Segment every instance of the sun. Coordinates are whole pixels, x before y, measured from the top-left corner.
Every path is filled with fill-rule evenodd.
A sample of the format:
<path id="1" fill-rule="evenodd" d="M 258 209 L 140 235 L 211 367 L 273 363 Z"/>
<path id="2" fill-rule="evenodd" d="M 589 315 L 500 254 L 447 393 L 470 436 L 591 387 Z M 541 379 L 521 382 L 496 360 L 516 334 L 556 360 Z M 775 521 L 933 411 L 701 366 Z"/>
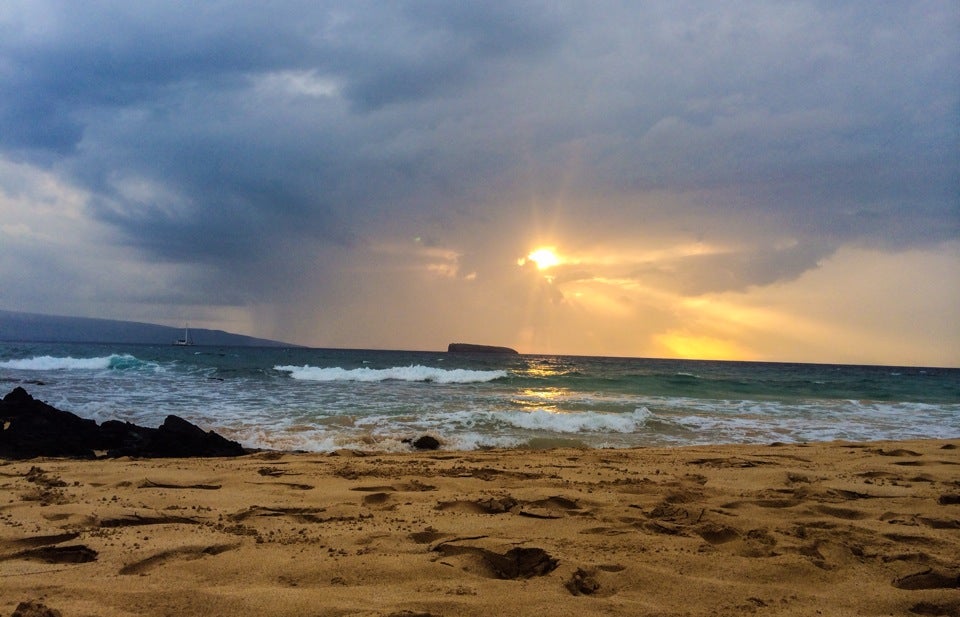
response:
<path id="1" fill-rule="evenodd" d="M 524 263 L 527 260 L 534 262 L 539 270 L 544 270 L 554 266 L 559 265 L 562 261 L 560 257 L 556 254 L 554 247 L 541 247 L 534 250 L 527 256 L 526 260 L 519 260 Z"/>

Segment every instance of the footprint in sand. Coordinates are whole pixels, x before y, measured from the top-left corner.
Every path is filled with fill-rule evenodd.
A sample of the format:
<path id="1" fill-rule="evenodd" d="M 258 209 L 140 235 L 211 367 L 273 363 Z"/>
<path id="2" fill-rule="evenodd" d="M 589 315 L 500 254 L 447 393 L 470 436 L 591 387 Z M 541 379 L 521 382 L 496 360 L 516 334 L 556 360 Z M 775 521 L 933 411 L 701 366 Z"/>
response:
<path id="1" fill-rule="evenodd" d="M 563 510 L 580 510 L 581 508 L 577 501 L 561 496 L 552 496 L 544 499 L 528 502 L 528 505 L 535 507 Z"/>
<path id="2" fill-rule="evenodd" d="M 218 490 L 223 487 L 218 484 L 183 484 L 159 482 L 145 479 L 136 487 L 141 489 L 148 488 L 168 489 L 179 490 Z"/>
<path id="3" fill-rule="evenodd" d="M 285 475 L 301 475 L 301 474 L 287 470 L 276 467 L 262 467 L 257 470 L 258 475 L 269 477 L 277 477 Z"/>
<path id="4" fill-rule="evenodd" d="M 960 600 L 956 601 L 942 602 L 921 602 L 914 605 L 908 610 L 912 613 L 918 615 L 938 617 L 946 616 L 951 617 L 960 615 Z"/>
<path id="5" fill-rule="evenodd" d="M 66 546 L 44 546 L 23 550 L 8 556 L 0 557 L 0 561 L 19 559 L 31 561 L 37 561 L 50 564 L 75 564 L 92 562 L 96 560 L 99 553 L 83 544 Z"/>
<path id="6" fill-rule="evenodd" d="M 737 540 L 741 537 L 739 532 L 731 527 L 714 525 L 708 525 L 700 528 L 697 532 L 704 540 L 713 545 L 723 544 Z"/>
<path id="7" fill-rule="evenodd" d="M 29 537 L 12 540 L 8 543 L 14 546 L 29 547 L 48 546 L 76 539 L 80 534 L 77 532 L 68 532 L 64 533 Z"/>
<path id="8" fill-rule="evenodd" d="M 127 565 L 120 569 L 119 574 L 123 575 L 142 574 L 171 560 L 179 558 L 189 560 L 215 555 L 238 548 L 239 544 L 224 544 L 201 547 L 184 547 L 161 552 L 139 561 Z"/>
<path id="9" fill-rule="evenodd" d="M 880 484 L 887 482 L 895 484 L 906 481 L 904 475 L 882 471 L 869 471 L 856 474 L 856 476 L 866 478 L 868 484 L 874 484 L 873 480 L 880 480 Z"/>
<path id="10" fill-rule="evenodd" d="M 365 486 L 352 488 L 351 491 L 366 492 L 371 494 L 364 496 L 362 501 L 364 505 L 369 507 L 384 506 L 390 501 L 392 493 L 399 492 L 423 492 L 436 490 L 436 487 L 414 481 L 414 482 L 391 485 Z M 395 506 L 390 504 L 389 509 Z"/>
<path id="11" fill-rule="evenodd" d="M 391 485 L 363 486 L 351 488 L 352 491 L 365 492 L 424 492 L 436 490 L 436 486 L 426 484 L 414 480 L 410 482 Z"/>
<path id="12" fill-rule="evenodd" d="M 553 496 L 549 498 L 526 502 L 522 507 L 518 513 L 521 516 L 543 519 L 558 519 L 570 515 L 587 515 L 590 513 L 583 510 L 575 500 L 560 496 Z"/>
<path id="13" fill-rule="evenodd" d="M 861 520 L 871 517 L 868 513 L 853 509 L 823 505 L 818 505 L 813 508 L 814 511 L 834 517 L 846 520 Z"/>
<path id="14" fill-rule="evenodd" d="M 410 533 L 409 536 L 411 540 L 418 544 L 430 544 L 440 539 L 451 535 L 452 534 L 443 533 L 432 529 L 428 529 L 423 531 Z"/>
<path id="15" fill-rule="evenodd" d="M 765 529 L 754 529 L 743 533 L 729 526 L 708 523 L 699 527 L 696 532 L 701 538 L 714 547 L 723 547 L 724 551 L 743 557 L 753 558 L 770 557 L 778 554 L 775 549 L 777 542 L 773 535 Z"/>
<path id="16" fill-rule="evenodd" d="M 376 506 L 384 506 L 390 499 L 390 493 L 386 492 L 377 492 L 364 496 L 362 501 L 364 505 L 369 507 Z"/>
<path id="17" fill-rule="evenodd" d="M 183 524 L 198 525 L 202 522 L 193 518 L 174 516 L 143 516 L 139 514 L 134 514 L 125 516 L 101 519 L 94 517 L 90 517 L 87 521 L 88 525 L 99 528 L 116 528 L 136 526 L 163 525 L 168 524 Z"/>
<path id="18" fill-rule="evenodd" d="M 300 490 L 305 491 L 315 489 L 314 485 L 300 483 L 282 482 L 247 482 L 250 484 L 259 485 L 288 487 L 294 490 Z"/>
<path id="19" fill-rule="evenodd" d="M 591 535 L 606 535 L 610 536 L 623 535 L 631 533 L 634 530 L 630 529 L 602 526 L 600 527 L 596 527 L 585 529 L 579 532 L 580 534 Z"/>
<path id="20" fill-rule="evenodd" d="M 935 529 L 960 529 L 960 519 L 946 519 L 927 517 L 918 517 L 917 520 L 929 527 Z"/>
<path id="21" fill-rule="evenodd" d="M 542 549 L 533 547 L 515 547 L 502 554 L 491 550 L 472 546 L 442 543 L 432 549 L 445 557 L 458 557 L 467 561 L 471 569 L 481 576 L 508 580 L 529 578 L 546 575 L 555 570 L 559 562 Z"/>
<path id="22" fill-rule="evenodd" d="M 881 536 L 894 542 L 914 546 L 924 547 L 934 549 L 941 547 L 941 542 L 935 539 L 919 535 L 896 533 L 885 533 Z"/>
<path id="23" fill-rule="evenodd" d="M 495 496 L 472 501 L 460 500 L 448 502 L 440 502 L 436 507 L 437 510 L 444 511 L 453 511 L 465 513 L 480 514 L 501 514 L 510 512 L 519 506 L 519 502 L 515 499 L 509 496 Z"/>
<path id="24" fill-rule="evenodd" d="M 960 588 L 960 574 L 943 572 L 929 568 L 922 571 L 904 576 L 896 579 L 891 584 L 898 589 L 909 590 L 954 589 Z"/>
<path id="25" fill-rule="evenodd" d="M 689 464 L 720 469 L 729 468 L 750 468 L 768 465 L 776 465 L 776 462 L 757 459 L 747 459 L 735 457 L 727 457 L 723 458 L 710 458 L 696 459 L 689 461 Z"/>
<path id="26" fill-rule="evenodd" d="M 289 517 L 299 522 L 312 523 L 319 523 L 326 522 L 327 519 L 317 515 L 327 510 L 323 508 L 297 507 L 274 507 L 252 506 L 244 510 L 228 515 L 228 519 L 234 522 L 240 522 L 252 517 Z"/>
<path id="27" fill-rule="evenodd" d="M 905 449 L 884 450 L 881 448 L 873 449 L 867 451 L 881 456 L 896 457 L 905 457 L 909 456 L 916 457 L 922 456 L 922 454 L 917 452 Z"/>

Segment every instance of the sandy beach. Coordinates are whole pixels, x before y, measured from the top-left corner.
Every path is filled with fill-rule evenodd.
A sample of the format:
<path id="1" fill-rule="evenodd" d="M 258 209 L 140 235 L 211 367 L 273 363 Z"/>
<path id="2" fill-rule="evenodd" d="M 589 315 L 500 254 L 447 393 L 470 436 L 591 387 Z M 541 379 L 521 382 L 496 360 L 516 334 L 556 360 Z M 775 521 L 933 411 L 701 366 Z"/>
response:
<path id="1" fill-rule="evenodd" d="M 42 459 L 0 462 L 0 615 L 24 614 L 77 616 L 208 615 L 452 616 L 529 615 L 960 615 L 960 441 L 930 441 L 590 450 L 521 450 L 392 454 L 263 452 L 233 459 L 74 460 Z"/>

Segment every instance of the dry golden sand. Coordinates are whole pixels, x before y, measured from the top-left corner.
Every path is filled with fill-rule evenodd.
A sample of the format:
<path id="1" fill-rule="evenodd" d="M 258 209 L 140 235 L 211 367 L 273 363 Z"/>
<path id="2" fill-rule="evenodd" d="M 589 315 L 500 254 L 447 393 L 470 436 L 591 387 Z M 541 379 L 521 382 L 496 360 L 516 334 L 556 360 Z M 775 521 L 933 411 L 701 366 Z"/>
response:
<path id="1" fill-rule="evenodd" d="M 259 453 L 237 459 L 111 460 L 83 462 L 50 459 L 0 463 L 0 616 L 10 616 L 21 601 L 35 601 L 68 616 L 199 615 L 551 615 L 960 615 L 960 444 L 959 440 L 798 445 L 397 454 L 332 454 Z"/>

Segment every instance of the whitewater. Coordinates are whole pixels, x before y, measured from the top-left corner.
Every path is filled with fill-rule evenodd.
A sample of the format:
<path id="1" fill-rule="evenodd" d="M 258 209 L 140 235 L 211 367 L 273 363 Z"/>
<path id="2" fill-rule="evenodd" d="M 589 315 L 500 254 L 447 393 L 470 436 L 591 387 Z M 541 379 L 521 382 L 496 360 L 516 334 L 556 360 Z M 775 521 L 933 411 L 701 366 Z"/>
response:
<path id="1" fill-rule="evenodd" d="M 101 422 L 113 418 L 156 427 L 171 413 L 254 448 L 317 451 L 353 448 L 375 451 L 408 450 L 410 440 L 426 434 L 438 437 L 444 449 L 461 450 L 495 447 L 550 447 L 619 448 L 636 446 L 932 438 L 960 437 L 960 369 L 759 363 L 640 359 L 359 350 L 0 343 L 0 396 L 18 386 L 51 405 Z"/>

